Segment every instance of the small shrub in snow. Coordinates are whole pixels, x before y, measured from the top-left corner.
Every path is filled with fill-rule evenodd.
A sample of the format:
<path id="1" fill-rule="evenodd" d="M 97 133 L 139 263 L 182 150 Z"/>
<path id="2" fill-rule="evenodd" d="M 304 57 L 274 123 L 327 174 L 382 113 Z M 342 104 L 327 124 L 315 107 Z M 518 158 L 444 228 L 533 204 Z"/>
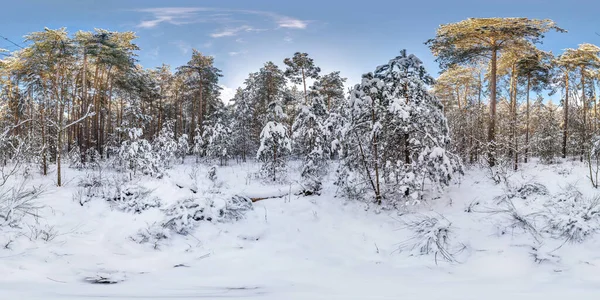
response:
<path id="1" fill-rule="evenodd" d="M 559 263 L 560 261 L 560 257 L 546 250 L 541 247 L 532 247 L 532 251 L 530 253 L 536 263 L 540 264 L 545 263 Z"/>
<path id="2" fill-rule="evenodd" d="M 57 237 L 58 233 L 54 227 L 55 226 L 49 226 L 48 224 L 42 225 L 38 222 L 34 223 L 36 224 L 31 225 L 27 225 L 29 230 L 28 238 L 32 241 L 38 240 L 42 240 L 46 242 L 49 242 L 53 240 Z"/>
<path id="3" fill-rule="evenodd" d="M 171 237 L 171 233 L 169 229 L 164 227 L 159 223 L 154 223 L 147 227 L 139 231 L 139 232 L 130 238 L 137 243 L 149 243 L 153 244 L 154 249 L 158 249 L 163 241 L 167 240 Z"/>
<path id="4" fill-rule="evenodd" d="M 451 262 L 456 262 L 454 255 L 451 251 L 450 237 L 452 232 L 452 223 L 442 216 L 438 217 L 432 217 L 424 215 L 409 221 L 405 221 L 406 228 L 410 229 L 415 234 L 412 238 L 406 241 L 401 245 L 400 250 L 408 250 L 417 255 L 422 255 L 433 254 L 437 264 L 437 257 L 440 256 L 445 260 Z"/>
<path id="5" fill-rule="evenodd" d="M 160 200 L 155 197 L 151 197 L 152 190 L 146 188 L 140 185 L 130 184 L 115 184 L 112 196 L 107 200 L 115 204 L 118 209 L 128 212 L 139 213 L 150 208 L 160 207 Z"/>
<path id="6" fill-rule="evenodd" d="M 193 232 L 200 222 L 220 222 L 235 221 L 241 219 L 247 211 L 253 208 L 251 200 L 247 198 L 239 196 L 234 196 L 230 198 L 201 199 L 199 198 L 185 198 L 164 209 L 165 219 L 160 223 L 156 223 L 147 228 L 138 232 L 132 239 L 140 243 L 154 243 L 156 248 L 162 240 L 170 238 L 170 233 L 172 232 L 183 235 L 187 235 Z"/>
<path id="7" fill-rule="evenodd" d="M 555 200 L 550 202 L 546 207 L 547 226 L 546 230 L 555 236 L 560 238 L 564 238 L 570 242 L 582 242 L 589 236 L 600 230 L 600 197 L 591 198 L 583 198 L 578 191 L 568 191 L 557 196 Z"/>
<path id="8" fill-rule="evenodd" d="M 527 183 L 519 187 L 516 191 L 518 196 L 523 199 L 528 199 L 526 198 L 532 195 L 547 195 L 550 193 L 549 192 L 545 185 L 544 185 L 540 183 L 535 182 L 531 183 Z"/>
<path id="9" fill-rule="evenodd" d="M 488 161 L 484 160 L 482 163 L 482 166 L 487 169 L 487 173 L 489 178 L 494 181 L 495 184 L 499 184 L 501 183 L 508 184 L 508 180 L 510 176 L 510 172 L 512 165 L 511 160 L 506 158 L 496 157 L 494 166 L 490 166 Z"/>
<path id="10" fill-rule="evenodd" d="M 219 220 L 236 221 L 242 219 L 247 211 L 252 210 L 253 206 L 251 200 L 245 197 L 236 195 L 230 198 L 229 201 L 225 201 L 225 206 L 219 209 Z"/>
<path id="11" fill-rule="evenodd" d="M 515 196 L 510 196 L 504 195 L 496 198 L 498 207 L 482 209 L 477 212 L 493 215 L 499 215 L 505 218 L 506 223 L 497 224 L 500 230 L 500 234 L 504 235 L 508 232 L 514 233 L 515 229 L 518 229 L 530 234 L 535 240 L 539 242 L 541 238 L 541 235 L 535 223 L 535 217 L 542 216 L 539 212 L 529 213 L 525 213 L 516 208 L 512 200 Z"/>
<path id="12" fill-rule="evenodd" d="M 37 211 L 43 207 L 35 200 L 43 193 L 43 189 L 40 187 L 27 187 L 25 180 L 19 184 L 3 191 L 0 189 L 0 226 L 20 227 L 22 219 L 27 216 L 32 216 L 37 217 Z"/>
<path id="13" fill-rule="evenodd" d="M 190 233 L 196 226 L 196 222 L 201 221 L 212 221 L 215 217 L 211 208 L 215 207 L 213 201 L 206 199 L 186 198 L 175 203 L 163 210 L 167 218 L 165 222 L 163 222 L 162 226 L 171 230 L 179 234 L 186 235 Z"/>
<path id="14" fill-rule="evenodd" d="M 159 199 L 155 197 L 151 197 L 152 190 L 149 189 L 139 184 L 128 182 L 127 178 L 121 177 L 105 178 L 101 172 L 89 172 L 79 182 L 80 187 L 73 196 L 74 200 L 83 206 L 84 204 L 93 200 L 98 199 L 112 203 L 116 208 L 127 212 L 140 213 L 147 209 L 155 207 L 160 207 L 160 203 Z"/>
<path id="15" fill-rule="evenodd" d="M 207 177 L 210 181 L 214 183 L 218 179 L 217 174 L 217 167 L 213 165 L 213 166 L 210 167 L 208 171 Z"/>
<path id="16" fill-rule="evenodd" d="M 217 166 L 214 165 L 209 168 L 207 175 L 207 178 L 211 181 L 212 185 L 209 190 L 209 192 L 214 193 L 219 193 L 219 189 L 223 186 L 223 182 L 219 180 L 217 172 Z M 196 183 L 198 183 L 197 180 Z"/>

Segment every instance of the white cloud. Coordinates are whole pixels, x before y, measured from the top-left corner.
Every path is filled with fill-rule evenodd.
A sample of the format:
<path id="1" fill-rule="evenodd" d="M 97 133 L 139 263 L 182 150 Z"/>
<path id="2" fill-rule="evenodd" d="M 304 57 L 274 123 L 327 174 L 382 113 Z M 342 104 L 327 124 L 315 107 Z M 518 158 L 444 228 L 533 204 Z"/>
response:
<path id="1" fill-rule="evenodd" d="M 162 23 L 167 23 L 175 25 L 179 25 L 203 22 L 207 22 L 226 23 L 235 22 L 236 20 L 230 18 L 233 14 L 242 15 L 258 15 L 265 16 L 272 20 L 279 28 L 300 29 L 306 29 L 308 25 L 308 21 L 268 11 L 246 10 L 238 10 L 218 8 L 202 7 L 164 7 L 160 8 L 151 8 L 137 9 L 136 11 L 144 13 L 151 14 L 152 19 L 142 21 L 136 26 L 140 28 L 153 28 Z M 202 15 L 201 12 L 210 12 L 212 13 Z"/>
<path id="2" fill-rule="evenodd" d="M 285 16 L 279 16 L 276 22 L 281 28 L 303 29 L 307 28 L 308 22 L 306 21 L 300 20 Z"/>
<path id="3" fill-rule="evenodd" d="M 191 49 L 191 45 L 190 44 L 186 42 L 181 40 L 177 40 L 170 43 L 173 44 L 184 54 L 187 54 L 190 50 Z"/>
<path id="4" fill-rule="evenodd" d="M 247 52 L 246 50 L 241 50 L 243 51 L 232 51 L 228 53 L 231 56 L 236 56 L 244 54 L 248 53 Z"/>
<path id="5" fill-rule="evenodd" d="M 220 31 L 210 34 L 210 36 L 214 38 L 229 37 L 238 35 L 241 32 L 258 32 L 265 31 L 265 29 L 258 29 L 251 27 L 253 26 L 246 25 L 245 25 L 233 28 L 229 28 L 223 29 Z"/>
<path id="6" fill-rule="evenodd" d="M 211 10 L 210 8 L 196 7 L 165 7 L 161 8 L 148 8 L 135 10 L 140 12 L 149 13 L 152 15 L 153 19 L 141 21 L 136 27 L 143 28 L 153 28 L 162 23 L 169 23 L 175 25 L 180 25 L 193 23 L 198 21 L 197 17 L 197 13 L 203 11 L 207 11 Z"/>
<path id="7" fill-rule="evenodd" d="M 233 28 L 229 28 L 223 29 L 220 31 L 210 34 L 211 37 L 216 38 L 224 37 L 233 36 L 237 35 L 239 32 L 244 31 L 250 31 L 253 29 L 252 27 L 247 25 L 244 25 L 239 27 Z"/>
<path id="8" fill-rule="evenodd" d="M 293 38 L 291 36 L 287 35 L 286 35 L 284 39 L 284 41 L 288 43 L 292 43 L 293 42 Z"/>
<path id="9" fill-rule="evenodd" d="M 151 49 L 151 50 L 147 52 L 147 56 L 152 59 L 154 59 L 154 60 L 158 58 L 159 54 L 160 47 L 155 47 L 157 48 Z"/>
<path id="10" fill-rule="evenodd" d="M 220 86 L 222 89 L 220 95 L 220 99 L 223 103 L 228 104 L 229 101 L 234 98 L 236 91 L 235 89 L 231 88 L 228 87 L 224 85 L 220 85 Z"/>

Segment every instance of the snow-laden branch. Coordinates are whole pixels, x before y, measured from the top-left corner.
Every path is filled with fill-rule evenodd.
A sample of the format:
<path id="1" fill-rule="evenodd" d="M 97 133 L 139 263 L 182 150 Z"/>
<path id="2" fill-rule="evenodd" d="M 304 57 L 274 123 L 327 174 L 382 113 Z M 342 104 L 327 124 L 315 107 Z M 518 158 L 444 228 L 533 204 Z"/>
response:
<path id="1" fill-rule="evenodd" d="M 1 134 L 0 135 L 0 140 L 4 139 L 8 134 L 11 131 L 25 124 L 26 123 L 31 121 L 33 119 L 28 119 L 23 121 L 22 121 L 15 125 L 11 126 L 10 126 Z"/>
<path id="2" fill-rule="evenodd" d="M 89 105 L 87 111 L 85 115 L 62 128 L 61 131 L 65 130 L 74 125 L 81 122 L 87 118 L 96 115 L 94 114 L 96 113 L 91 111 L 92 105 Z"/>

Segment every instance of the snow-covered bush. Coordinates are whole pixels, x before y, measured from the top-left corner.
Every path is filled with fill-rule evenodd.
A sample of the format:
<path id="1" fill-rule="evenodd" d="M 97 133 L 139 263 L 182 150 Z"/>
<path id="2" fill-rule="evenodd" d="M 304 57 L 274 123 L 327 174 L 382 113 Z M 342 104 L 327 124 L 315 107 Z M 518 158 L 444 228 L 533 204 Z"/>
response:
<path id="1" fill-rule="evenodd" d="M 540 212 L 535 212 L 527 213 L 517 209 L 511 198 L 504 198 L 498 203 L 499 207 L 495 209 L 490 209 L 482 212 L 505 217 L 502 223 L 498 224 L 500 230 L 500 234 L 505 234 L 509 232 L 514 233 L 515 230 L 520 230 L 531 235 L 538 243 L 541 239 L 541 234 L 535 222 L 535 218 L 543 216 Z"/>
<path id="2" fill-rule="evenodd" d="M 490 166 L 490 163 L 485 159 L 481 162 L 481 166 L 487 170 L 487 174 L 490 179 L 496 184 L 501 184 L 509 185 L 509 179 L 511 175 L 512 161 L 508 158 L 500 156 L 494 156 L 495 158 L 494 162 L 495 162 L 494 166 Z"/>
<path id="3" fill-rule="evenodd" d="M 83 177 L 78 184 L 79 188 L 73 196 L 74 200 L 78 202 L 82 206 L 86 203 L 96 199 L 109 202 L 117 209 L 128 212 L 139 213 L 149 208 L 160 207 L 160 200 L 155 197 L 151 197 L 152 190 L 149 189 L 137 183 L 130 182 L 126 176 L 117 176 L 109 177 L 105 176 L 101 170 L 93 172 L 89 172 Z"/>
<path id="4" fill-rule="evenodd" d="M 558 238 L 563 238 L 570 242 L 581 242 L 591 235 L 594 234 L 600 230 L 600 197 L 588 198 L 583 197 L 579 191 L 572 189 L 567 189 L 566 191 L 558 195 L 546 205 L 546 212 L 547 224 L 546 231 Z"/>
<path id="5" fill-rule="evenodd" d="M 70 152 L 68 154 L 69 163 L 69 167 L 74 169 L 81 170 L 84 168 L 84 164 L 82 158 L 82 154 L 79 147 L 80 146 L 74 145 Z"/>
<path id="6" fill-rule="evenodd" d="M 542 245 L 538 247 L 532 247 L 530 254 L 534 259 L 535 262 L 539 264 L 546 263 L 551 263 L 555 264 L 560 262 L 561 258 L 557 255 L 552 253 L 552 252 L 557 249 L 545 249 L 548 248 Z"/>
<path id="7" fill-rule="evenodd" d="M 465 249 L 463 244 L 458 248 L 451 243 L 451 238 L 453 229 L 450 221 L 442 216 L 434 217 L 424 215 L 420 215 L 404 222 L 405 227 L 414 233 L 414 236 L 400 245 L 400 251 L 409 251 L 414 255 L 421 255 L 434 254 L 436 264 L 438 255 L 445 260 L 451 262 L 456 262 L 455 256 L 461 249 Z"/>
<path id="8" fill-rule="evenodd" d="M 114 204 L 119 209 L 127 212 L 140 213 L 145 210 L 152 208 L 160 207 L 161 203 L 157 197 L 151 197 L 152 190 L 138 184 L 120 184 L 116 181 L 114 186 L 108 195 L 109 197 L 107 200 Z"/>
<path id="9" fill-rule="evenodd" d="M 545 185 L 537 182 L 528 182 L 523 184 L 517 185 L 512 184 L 508 181 L 506 181 L 503 194 L 494 198 L 496 203 L 500 204 L 504 201 L 510 200 L 514 198 L 520 198 L 524 200 L 530 198 L 537 196 L 545 196 L 549 195 L 549 192 Z"/>
<path id="10" fill-rule="evenodd" d="M 518 188 L 516 190 L 517 195 L 522 199 L 526 199 L 531 196 L 536 195 L 542 195 L 544 196 L 549 194 L 549 192 L 545 185 L 535 182 L 529 182 L 531 183 L 526 183 L 522 185 Z"/>
<path id="11" fill-rule="evenodd" d="M 182 199 L 162 210 L 165 214 L 165 218 L 162 222 L 153 224 L 146 229 L 139 231 L 132 239 L 140 243 L 154 243 L 155 247 L 160 240 L 167 239 L 171 236 L 171 232 L 178 234 L 185 235 L 191 234 L 196 228 L 200 222 L 222 222 L 235 221 L 243 218 L 245 213 L 253 208 L 251 200 L 237 195 L 232 197 L 208 198 L 188 198 Z"/>
<path id="12" fill-rule="evenodd" d="M 40 187 L 31 186 L 24 181 L 23 181 L 9 188 L 3 188 L 0 184 L 0 226 L 20 227 L 22 219 L 27 216 L 37 216 L 37 211 L 43 207 L 41 204 L 36 201 L 43 192 L 44 190 Z"/>
<path id="13" fill-rule="evenodd" d="M 132 171 L 134 176 L 135 174 L 140 173 L 147 175 L 160 177 L 162 174 L 162 166 L 164 165 L 161 161 L 162 156 L 155 153 L 152 144 L 147 140 L 142 137 L 142 129 L 138 128 L 132 128 L 127 130 L 127 132 L 129 139 L 123 142 L 120 147 L 118 152 L 120 165 L 124 169 Z M 170 156 L 165 153 L 163 153 L 165 157 Z"/>

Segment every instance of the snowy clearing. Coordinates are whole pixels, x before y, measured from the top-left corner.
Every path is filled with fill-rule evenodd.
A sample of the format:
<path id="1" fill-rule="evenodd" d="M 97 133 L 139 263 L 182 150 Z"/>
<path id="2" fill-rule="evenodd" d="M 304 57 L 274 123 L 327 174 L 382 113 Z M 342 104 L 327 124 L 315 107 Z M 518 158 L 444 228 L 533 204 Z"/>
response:
<path id="1" fill-rule="evenodd" d="M 65 187 L 55 188 L 50 178 L 36 178 L 32 184 L 44 184 L 49 188 L 38 201 L 45 206 L 37 225 L 55 234 L 49 241 L 34 238 L 24 230 L 3 229 L 3 247 L 12 238 L 8 246 L 0 250 L 0 294 L 2 299 L 74 299 L 97 298 L 120 299 L 194 299 L 203 298 L 286 299 L 396 299 L 400 298 L 445 299 L 562 299 L 573 297 L 593 300 L 600 290 L 598 271 L 600 240 L 595 235 L 581 243 L 569 243 L 541 234 L 541 247 L 530 234 L 518 228 L 511 228 L 511 220 L 504 215 L 481 212 L 492 207 L 496 197 L 504 194 L 503 185 L 495 185 L 482 169 L 474 168 L 467 171 L 460 185 L 452 185 L 443 198 L 414 207 L 415 213 L 378 210 L 363 203 L 335 198 L 336 185 L 325 184 L 322 196 L 299 197 L 294 195 L 258 201 L 242 220 L 235 222 L 201 222 L 192 234 L 185 236 L 176 234 L 156 251 L 152 245 L 135 243 L 130 237 L 162 217 L 159 208 L 151 208 L 139 214 L 121 211 L 104 201 L 90 201 L 82 206 L 73 199 L 78 180 L 86 173 L 70 169 L 65 170 Z M 413 233 L 403 224 L 419 215 L 442 216 L 450 223 L 450 244 L 454 245 L 456 262 L 450 263 L 433 254 L 412 256 L 413 251 L 403 246 L 410 243 Z M 560 193 L 568 184 L 574 184 L 587 196 L 594 195 L 580 163 L 565 162 L 557 165 L 528 164 L 508 178 L 513 185 L 538 182 L 546 186 L 550 195 Z M 234 164 L 217 170 L 222 182 L 219 193 L 259 196 L 287 193 L 295 184 L 268 185 L 247 175 L 260 169 L 258 164 Z M 163 179 L 144 178 L 142 182 L 164 206 L 194 194 L 187 186 L 192 185 L 189 175 L 194 168 L 192 162 L 174 167 Z M 540 211 L 546 196 L 535 196 L 512 199 L 520 211 Z M 90 284 L 89 280 L 105 279 L 115 284 Z M 537 247 L 541 261 L 535 262 L 532 247 Z M 208 173 L 208 167 L 200 164 L 197 173 Z M 203 186 L 209 186 L 209 179 L 200 175 Z M 474 212 L 466 212 L 471 204 Z"/>

